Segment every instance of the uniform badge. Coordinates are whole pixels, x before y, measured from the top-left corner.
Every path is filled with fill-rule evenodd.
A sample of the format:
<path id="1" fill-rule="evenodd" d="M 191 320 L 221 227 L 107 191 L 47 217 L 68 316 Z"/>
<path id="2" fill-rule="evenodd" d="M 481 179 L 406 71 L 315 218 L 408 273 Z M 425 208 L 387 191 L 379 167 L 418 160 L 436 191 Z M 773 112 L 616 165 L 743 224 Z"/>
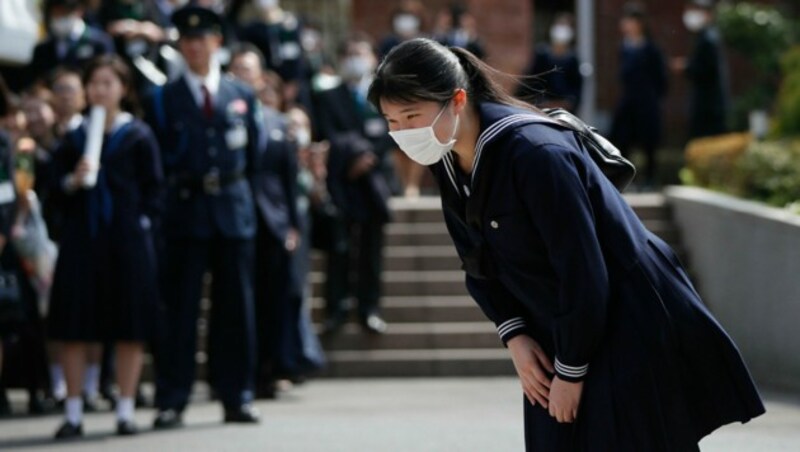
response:
<path id="1" fill-rule="evenodd" d="M 191 15 L 188 19 L 188 25 L 192 27 L 196 27 L 199 24 L 200 20 L 198 15 Z"/>
<path id="2" fill-rule="evenodd" d="M 228 104 L 227 109 L 227 114 L 229 118 L 238 118 L 243 116 L 247 114 L 248 110 L 248 106 L 246 101 L 242 99 L 236 99 Z"/>

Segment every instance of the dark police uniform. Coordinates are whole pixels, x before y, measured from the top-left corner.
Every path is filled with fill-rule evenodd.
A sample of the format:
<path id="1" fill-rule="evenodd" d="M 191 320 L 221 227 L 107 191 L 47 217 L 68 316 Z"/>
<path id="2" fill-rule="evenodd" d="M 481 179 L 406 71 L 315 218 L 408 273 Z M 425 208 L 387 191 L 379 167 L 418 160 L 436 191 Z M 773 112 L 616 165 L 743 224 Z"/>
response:
<path id="1" fill-rule="evenodd" d="M 530 118 L 532 112 L 492 103 L 479 104 L 480 130 L 472 176 L 462 173 L 451 152 L 440 162 L 430 167 L 438 180 L 447 226 L 467 271 L 466 282 L 469 292 L 496 326 L 503 343 L 522 333 L 536 339 L 555 364 L 556 374 L 564 381 L 584 381 L 580 410 L 574 424 L 558 424 L 543 407 L 524 402 L 527 450 L 558 451 L 672 451 L 697 450 L 697 442 L 719 426 L 736 421 L 744 422 L 765 412 L 760 397 L 734 344 L 701 301 L 671 248 L 644 227 L 631 208 L 580 146 L 571 132 Z"/>
<path id="2" fill-rule="evenodd" d="M 384 243 L 384 226 L 390 219 L 388 200 L 391 195 L 389 179 L 393 173 L 391 161 L 391 151 L 394 147 L 384 120 L 367 102 L 362 92 L 343 84 L 335 88 L 317 93 L 315 97 L 318 130 L 321 138 L 330 140 L 331 144 L 328 165 L 328 186 L 332 199 L 343 216 L 340 220 L 344 223 L 341 228 L 344 232 L 333 239 L 328 254 L 326 296 L 328 316 L 333 319 L 343 316 L 343 301 L 348 296 L 351 249 L 358 248 L 357 265 L 358 282 L 356 290 L 359 313 L 362 320 L 373 314 L 378 314 L 381 289 L 382 250 Z M 368 152 L 375 153 L 378 164 L 366 174 L 354 180 L 348 177 L 349 170 L 359 156 Z M 351 238 L 358 241 L 352 246 Z"/>
<path id="3" fill-rule="evenodd" d="M 252 398 L 255 352 L 253 293 L 254 245 L 257 224 L 255 205 L 251 187 L 263 142 L 261 107 L 250 89 L 229 77 L 219 75 L 217 67 L 208 77 L 219 76 L 217 93 L 211 86 L 207 105 L 198 80 L 187 73 L 154 93 L 150 115 L 160 138 L 167 184 L 166 209 L 162 226 L 165 242 L 163 289 L 167 316 L 166 337 L 161 347 L 157 383 L 157 404 L 160 409 L 181 412 L 187 405 L 194 380 L 197 321 L 204 275 L 209 269 L 213 279 L 211 317 L 208 331 L 209 381 L 227 411 L 247 405 Z M 211 11 L 196 7 L 186 7 L 172 16 L 181 33 L 202 33 L 219 26 L 220 19 Z"/>

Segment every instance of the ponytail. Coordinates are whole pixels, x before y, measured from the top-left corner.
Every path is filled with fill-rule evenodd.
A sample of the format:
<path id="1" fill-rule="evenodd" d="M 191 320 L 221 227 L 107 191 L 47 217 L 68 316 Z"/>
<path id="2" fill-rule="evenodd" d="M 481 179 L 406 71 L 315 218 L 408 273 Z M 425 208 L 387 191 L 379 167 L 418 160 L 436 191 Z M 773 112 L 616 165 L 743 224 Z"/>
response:
<path id="1" fill-rule="evenodd" d="M 380 100 L 407 103 L 422 101 L 431 101 L 443 104 L 451 100 L 455 91 L 461 89 L 466 91 L 473 104 L 484 102 L 498 103 L 536 110 L 532 105 L 515 98 L 505 91 L 498 81 L 503 78 L 516 79 L 511 76 L 493 68 L 465 49 L 454 47 L 449 48 L 429 39 L 415 38 L 404 42 L 392 49 L 377 69 L 368 93 L 368 100 L 380 110 Z"/>

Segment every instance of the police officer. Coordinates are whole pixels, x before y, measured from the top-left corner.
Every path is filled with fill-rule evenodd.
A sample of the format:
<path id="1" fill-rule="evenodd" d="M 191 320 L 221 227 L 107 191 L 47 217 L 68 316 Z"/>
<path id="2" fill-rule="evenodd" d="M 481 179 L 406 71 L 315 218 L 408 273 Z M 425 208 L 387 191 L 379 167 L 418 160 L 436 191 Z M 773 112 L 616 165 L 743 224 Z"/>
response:
<path id="1" fill-rule="evenodd" d="M 208 373 L 211 386 L 224 406 L 225 422 L 254 423 L 259 421 L 259 414 L 252 406 L 255 342 L 253 306 L 254 240 L 257 224 L 251 185 L 259 150 L 264 148 L 260 105 L 248 87 L 221 73 L 215 54 L 222 44 L 222 19 L 212 11 L 198 6 L 188 6 L 175 11 L 173 20 L 180 34 L 178 45 L 187 65 L 184 75 L 153 92 L 150 115 L 161 142 L 168 187 L 163 232 L 165 238 L 163 288 L 166 311 L 166 329 L 159 359 L 156 402 L 159 411 L 154 423 L 156 429 L 182 426 L 182 413 L 187 406 L 195 374 L 196 327 L 204 273 L 209 270 L 213 278 L 211 317 L 208 338 Z"/>

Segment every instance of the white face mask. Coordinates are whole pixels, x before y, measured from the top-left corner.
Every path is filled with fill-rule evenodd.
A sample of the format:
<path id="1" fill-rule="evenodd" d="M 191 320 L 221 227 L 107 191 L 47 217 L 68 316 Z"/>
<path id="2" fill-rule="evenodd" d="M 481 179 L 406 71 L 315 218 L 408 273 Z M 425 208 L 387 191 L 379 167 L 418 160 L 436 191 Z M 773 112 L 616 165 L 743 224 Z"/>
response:
<path id="1" fill-rule="evenodd" d="M 299 149 L 306 149 L 310 146 L 311 142 L 311 136 L 309 130 L 306 128 L 302 127 L 295 130 L 295 138 Z"/>
<path id="2" fill-rule="evenodd" d="M 60 39 L 65 39 L 69 38 L 73 31 L 79 27 L 82 20 L 78 17 L 72 16 L 64 16 L 50 21 L 50 30 L 54 36 Z"/>
<path id="3" fill-rule="evenodd" d="M 684 24 L 689 31 L 694 32 L 700 31 L 706 24 L 706 18 L 705 14 L 701 11 L 697 10 L 688 10 L 684 12 L 683 19 Z"/>
<path id="4" fill-rule="evenodd" d="M 414 35 L 418 33 L 420 25 L 420 20 L 416 16 L 409 14 L 402 14 L 397 16 L 393 20 L 393 28 L 396 33 L 405 36 Z"/>
<path id="5" fill-rule="evenodd" d="M 352 56 L 346 58 L 343 62 L 341 70 L 341 76 L 347 80 L 358 81 L 373 72 L 373 65 L 369 58 L 361 56 Z"/>
<path id="6" fill-rule="evenodd" d="M 276 7 L 280 4 L 278 0 L 258 0 L 258 3 L 261 8 L 267 10 L 267 9 L 271 9 Z"/>
<path id="7" fill-rule="evenodd" d="M 446 143 L 441 143 L 435 135 L 434 126 L 442 115 L 447 106 L 445 105 L 436 117 L 430 126 L 389 132 L 390 135 L 402 150 L 409 158 L 418 163 L 425 166 L 432 165 L 440 161 L 446 153 L 450 151 L 456 142 L 455 135 L 457 131 L 459 122 L 459 118 L 457 115 L 451 137 Z"/>
<path id="8" fill-rule="evenodd" d="M 570 26 L 566 25 L 556 25 L 551 28 L 550 33 L 550 37 L 552 42 L 556 44 L 569 44 L 573 40 L 574 36 L 574 31 Z"/>

